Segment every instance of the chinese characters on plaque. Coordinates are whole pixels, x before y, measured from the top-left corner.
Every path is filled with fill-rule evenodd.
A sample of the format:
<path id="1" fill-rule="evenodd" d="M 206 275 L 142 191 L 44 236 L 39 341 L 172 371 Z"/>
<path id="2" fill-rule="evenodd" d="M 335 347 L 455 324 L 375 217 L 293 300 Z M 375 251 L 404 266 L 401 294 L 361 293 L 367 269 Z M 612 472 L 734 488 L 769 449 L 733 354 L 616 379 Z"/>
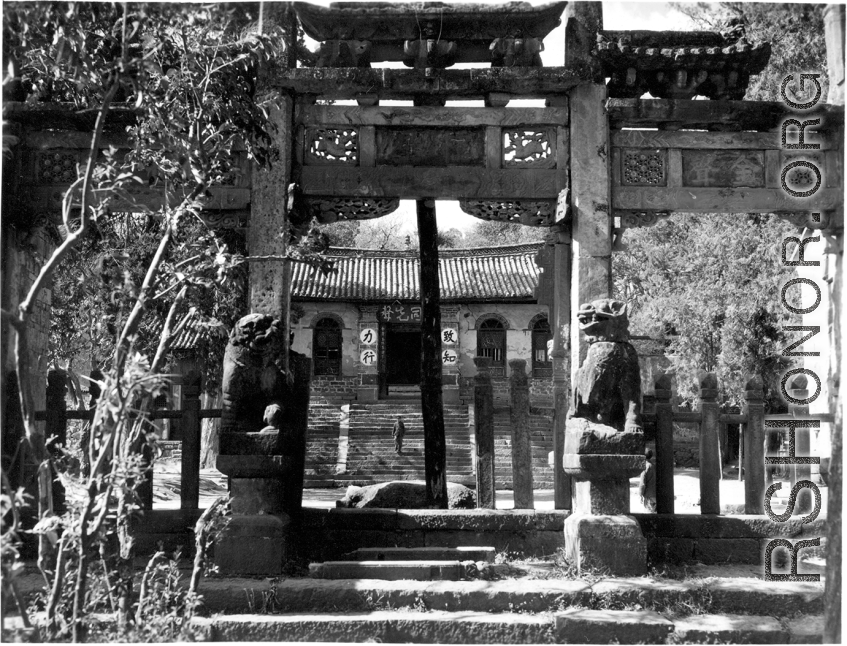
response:
<path id="1" fill-rule="evenodd" d="M 364 328 L 360 333 L 360 341 L 362 345 L 375 345 L 377 342 L 377 332 L 372 328 Z"/>
<path id="2" fill-rule="evenodd" d="M 443 345 L 455 345 L 458 340 L 458 333 L 457 329 L 453 328 L 443 328 L 441 335 L 441 341 Z"/>
<path id="3" fill-rule="evenodd" d="M 457 354 L 455 350 L 451 349 L 446 349 L 442 351 L 442 361 L 443 365 L 456 365 L 457 361 Z"/>
<path id="4" fill-rule="evenodd" d="M 361 352 L 360 357 L 361 363 L 366 366 L 372 366 L 376 364 L 377 356 L 376 352 L 374 350 L 366 349 Z"/>
<path id="5" fill-rule="evenodd" d="M 385 305 L 378 310 L 378 317 L 385 322 L 421 322 L 421 305 L 410 305 L 402 304 L 397 301 L 389 305 Z"/>

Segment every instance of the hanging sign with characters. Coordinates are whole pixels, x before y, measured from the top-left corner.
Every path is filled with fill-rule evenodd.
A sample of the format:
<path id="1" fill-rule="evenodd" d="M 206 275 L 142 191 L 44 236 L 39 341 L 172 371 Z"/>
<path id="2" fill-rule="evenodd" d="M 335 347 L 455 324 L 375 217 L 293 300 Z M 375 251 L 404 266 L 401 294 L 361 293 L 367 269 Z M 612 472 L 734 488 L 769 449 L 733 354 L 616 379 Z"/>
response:
<path id="1" fill-rule="evenodd" d="M 363 350 L 360 355 L 360 359 L 362 364 L 366 366 L 372 366 L 376 364 L 377 358 L 376 352 L 373 350 Z"/>
<path id="2" fill-rule="evenodd" d="M 457 365 L 457 354 L 455 350 L 451 349 L 446 349 L 442 351 L 442 361 L 443 365 Z"/>
<path id="3" fill-rule="evenodd" d="M 393 304 L 381 306 L 378 311 L 378 316 L 381 321 L 388 322 L 421 322 L 421 305 L 411 305 L 403 304 L 396 300 Z"/>
<path id="4" fill-rule="evenodd" d="M 457 328 L 443 328 L 441 334 L 441 341 L 443 345 L 455 345 L 458 340 L 458 333 Z"/>
<path id="5" fill-rule="evenodd" d="M 377 332 L 372 328 L 364 328 L 360 333 L 360 340 L 361 344 L 366 345 L 375 345 L 377 342 Z"/>

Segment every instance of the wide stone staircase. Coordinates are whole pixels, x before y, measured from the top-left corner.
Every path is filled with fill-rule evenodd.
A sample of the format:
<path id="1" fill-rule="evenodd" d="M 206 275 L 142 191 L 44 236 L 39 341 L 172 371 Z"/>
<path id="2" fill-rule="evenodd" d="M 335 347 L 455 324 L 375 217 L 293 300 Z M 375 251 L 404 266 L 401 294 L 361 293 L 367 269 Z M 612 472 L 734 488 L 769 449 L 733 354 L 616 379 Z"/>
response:
<path id="1" fill-rule="evenodd" d="M 548 463 L 548 453 L 553 450 L 552 433 L 552 412 L 530 414 L 530 424 L 533 482 L 533 489 L 548 489 L 553 488 L 553 472 Z M 512 489 L 512 432 L 509 411 L 504 408 L 497 408 L 494 415 L 495 475 L 495 485 L 497 489 Z"/>
<path id="2" fill-rule="evenodd" d="M 349 405 L 333 403 L 325 399 L 313 397 L 310 403 L 308 422 L 308 430 L 306 440 L 306 457 L 304 479 L 304 487 L 326 487 L 333 486 L 338 458 L 338 448 L 341 425 L 347 421 L 349 414 Z"/>
<path id="3" fill-rule="evenodd" d="M 346 465 L 346 471 L 335 476 L 336 485 L 344 483 L 362 485 L 393 480 L 420 480 L 424 478 L 424 441 L 421 408 L 419 402 L 395 400 L 371 404 L 350 404 L 348 447 Z M 445 435 L 447 452 L 447 472 L 449 481 L 467 484 L 474 483 L 468 411 L 466 406 L 444 406 Z M 406 428 L 401 455 L 395 453 L 392 429 L 398 415 L 402 417 Z"/>

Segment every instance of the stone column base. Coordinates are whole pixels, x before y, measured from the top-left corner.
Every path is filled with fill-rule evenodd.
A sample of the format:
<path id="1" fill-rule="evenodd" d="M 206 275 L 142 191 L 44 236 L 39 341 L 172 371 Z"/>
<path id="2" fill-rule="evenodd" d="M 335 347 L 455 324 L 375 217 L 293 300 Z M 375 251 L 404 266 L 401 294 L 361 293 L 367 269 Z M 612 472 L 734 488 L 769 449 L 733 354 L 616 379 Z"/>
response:
<path id="1" fill-rule="evenodd" d="M 566 554 L 569 561 L 576 565 L 579 574 L 591 569 L 617 576 L 635 576 L 647 574 L 647 543 L 636 520 L 632 516 L 620 515 L 590 515 L 576 513 L 565 519 L 564 528 Z"/>
<path id="2" fill-rule="evenodd" d="M 216 542 L 214 548 L 214 560 L 221 574 L 234 575 L 280 575 L 286 558 L 288 535 L 290 520 L 286 514 L 233 515 L 228 525 Z"/>

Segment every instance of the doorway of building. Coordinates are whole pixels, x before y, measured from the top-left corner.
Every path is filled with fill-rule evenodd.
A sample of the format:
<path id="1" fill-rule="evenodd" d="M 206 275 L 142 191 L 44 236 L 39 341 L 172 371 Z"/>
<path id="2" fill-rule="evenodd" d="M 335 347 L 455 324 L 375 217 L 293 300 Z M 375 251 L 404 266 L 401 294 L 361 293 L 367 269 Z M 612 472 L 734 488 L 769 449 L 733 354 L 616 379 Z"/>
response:
<path id="1" fill-rule="evenodd" d="M 421 378 L 421 334 L 420 327 L 415 324 L 388 324 L 386 328 L 385 341 L 386 345 L 385 352 L 386 382 L 389 393 L 392 386 L 419 386 Z"/>

